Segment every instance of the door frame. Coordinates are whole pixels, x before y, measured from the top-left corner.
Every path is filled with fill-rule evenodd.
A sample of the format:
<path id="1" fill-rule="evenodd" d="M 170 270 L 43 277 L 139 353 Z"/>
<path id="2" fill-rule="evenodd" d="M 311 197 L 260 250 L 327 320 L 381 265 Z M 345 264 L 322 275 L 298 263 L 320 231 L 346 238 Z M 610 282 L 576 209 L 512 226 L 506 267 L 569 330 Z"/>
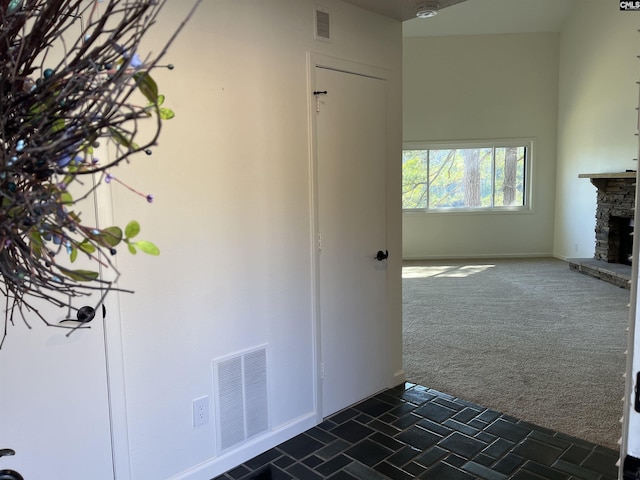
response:
<path id="1" fill-rule="evenodd" d="M 131 480 L 130 457 L 126 403 L 126 397 L 124 363 L 124 354 L 119 294 L 116 290 L 108 293 L 104 299 L 104 304 L 107 314 L 103 329 L 106 366 L 106 376 L 108 397 L 109 420 L 114 480 Z M 96 216 L 99 228 L 114 225 L 114 212 L 113 201 L 110 189 L 106 188 L 97 188 L 96 193 Z"/>
<path id="2" fill-rule="evenodd" d="M 114 480 L 131 480 L 130 452 L 126 404 L 125 373 L 124 351 L 122 329 L 122 319 L 120 303 L 120 292 L 113 291 L 104 297 L 103 304 L 106 310 L 106 319 L 103 326 L 104 346 L 108 403 L 108 411 Z M 103 187 L 94 190 L 95 194 L 95 214 L 98 228 L 115 225 L 114 216 L 114 205 L 111 189 Z M 111 149 L 102 147 L 105 150 L 100 153 L 108 159 L 112 157 Z M 118 262 L 116 257 L 113 261 L 116 267 Z"/>
<path id="3" fill-rule="evenodd" d="M 636 401 L 640 387 L 640 328 L 638 320 L 640 319 L 640 268 L 638 260 L 640 256 L 640 235 L 635 234 L 633 238 L 632 253 L 632 264 L 630 284 L 629 319 L 628 323 L 627 336 L 626 365 L 624 374 L 625 382 L 625 391 L 623 402 L 622 432 L 620 442 L 620 460 L 618 466 L 618 479 L 624 479 L 627 468 L 636 469 L 640 460 L 640 436 L 638 432 L 640 425 L 640 413 L 636 409 Z M 636 174 L 634 218 L 638 218 L 638 199 L 640 195 L 640 183 L 636 180 L 640 177 Z M 637 152 L 640 153 L 640 139 L 637 146 Z M 640 112 L 637 119 L 640 125 Z"/>
<path id="4" fill-rule="evenodd" d="M 312 254 L 311 271 L 313 339 L 313 360 L 314 368 L 313 377 L 316 419 L 318 424 L 323 421 L 323 382 L 321 368 L 322 363 L 320 281 L 319 234 L 318 173 L 316 101 L 316 71 L 317 67 L 384 80 L 387 91 L 387 103 L 395 100 L 389 93 L 389 84 L 393 73 L 387 69 L 359 63 L 314 52 L 307 52 L 307 68 L 309 159 L 310 224 L 310 250 Z M 395 243 L 389 229 L 395 227 L 395 223 L 389 220 L 389 202 L 395 191 L 389 184 L 390 178 L 395 179 L 394 175 L 389 175 L 389 158 L 393 158 L 392 154 L 395 143 L 390 140 L 391 125 L 394 120 L 392 115 L 388 115 L 386 132 L 387 138 L 387 158 L 386 183 L 387 206 L 385 227 L 387 240 L 390 250 L 397 248 L 394 257 L 389 259 L 386 272 L 387 307 L 386 320 L 388 324 L 396 313 L 395 305 L 391 298 L 396 292 L 393 286 L 391 274 L 401 274 L 401 241 Z M 389 363 L 388 387 L 392 387 L 405 381 L 405 374 L 401 367 L 402 333 L 401 328 L 398 336 L 393 331 L 389 331 L 388 365 Z M 400 368 L 395 368 L 393 358 L 398 349 L 400 350 Z M 401 137 L 398 146 L 398 168 L 401 173 Z M 398 194 L 398 205 L 402 200 Z M 398 182 L 402 181 L 399 175 Z"/>

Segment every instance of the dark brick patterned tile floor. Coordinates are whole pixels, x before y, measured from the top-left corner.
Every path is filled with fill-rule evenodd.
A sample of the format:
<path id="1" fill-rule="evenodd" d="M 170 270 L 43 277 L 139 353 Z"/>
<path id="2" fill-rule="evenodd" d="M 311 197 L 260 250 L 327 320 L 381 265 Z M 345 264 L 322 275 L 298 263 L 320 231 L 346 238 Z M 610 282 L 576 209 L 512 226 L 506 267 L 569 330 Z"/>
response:
<path id="1" fill-rule="evenodd" d="M 540 427 L 422 386 L 407 383 L 402 386 L 388 390 L 328 418 L 321 424 L 229 471 L 213 480 L 313 480 L 320 479 L 343 480 L 401 480 L 422 479 L 445 480 L 616 480 L 619 452 Z"/>

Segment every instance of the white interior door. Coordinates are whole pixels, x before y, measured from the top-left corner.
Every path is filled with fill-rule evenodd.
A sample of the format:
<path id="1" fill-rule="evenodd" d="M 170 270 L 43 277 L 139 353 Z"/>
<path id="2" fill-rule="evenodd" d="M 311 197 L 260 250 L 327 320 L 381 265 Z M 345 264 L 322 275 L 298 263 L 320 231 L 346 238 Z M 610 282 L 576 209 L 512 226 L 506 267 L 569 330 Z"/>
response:
<path id="1" fill-rule="evenodd" d="M 111 480 L 115 479 L 113 467 L 107 379 L 107 362 L 105 348 L 105 326 L 102 311 L 98 308 L 89 328 L 77 330 L 67 337 L 69 330 L 47 327 L 34 315 L 25 315 L 32 327 L 30 331 L 17 315 L 0 353 L 0 449 L 11 448 L 16 455 L 0 457 L 0 469 L 11 469 L 17 471 L 27 480 L 45 479 L 86 480 Z M 43 302 L 37 305 L 49 323 L 57 323 L 69 316 L 68 310 L 54 307 Z M 85 305 L 95 307 L 99 297 L 97 293 L 89 297 L 72 299 L 72 305 L 76 309 Z M 83 204 L 83 221 L 92 215 L 90 201 Z M 73 268 L 87 268 L 79 257 Z M 77 318 L 74 310 L 71 318 Z"/>
<path id="2" fill-rule="evenodd" d="M 318 222 L 321 247 L 319 259 L 322 401 L 322 415 L 327 416 L 385 388 L 387 384 L 389 366 L 387 348 L 386 302 L 386 259 L 376 260 L 377 251 L 386 252 L 386 197 L 385 193 L 386 163 L 386 88 L 384 80 L 320 67 L 315 67 L 315 89 L 327 93 L 317 95 L 317 130 Z"/>

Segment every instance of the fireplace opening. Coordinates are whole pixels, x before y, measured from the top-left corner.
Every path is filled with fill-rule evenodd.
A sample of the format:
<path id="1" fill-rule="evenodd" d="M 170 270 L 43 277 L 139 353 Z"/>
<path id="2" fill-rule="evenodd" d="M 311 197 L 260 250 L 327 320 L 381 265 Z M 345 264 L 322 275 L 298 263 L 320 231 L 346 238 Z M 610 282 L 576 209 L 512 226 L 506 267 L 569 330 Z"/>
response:
<path id="1" fill-rule="evenodd" d="M 617 263 L 631 265 L 633 241 L 634 219 L 624 217 L 610 216 L 609 221 L 608 250 L 608 256 L 607 261 L 610 263 Z"/>

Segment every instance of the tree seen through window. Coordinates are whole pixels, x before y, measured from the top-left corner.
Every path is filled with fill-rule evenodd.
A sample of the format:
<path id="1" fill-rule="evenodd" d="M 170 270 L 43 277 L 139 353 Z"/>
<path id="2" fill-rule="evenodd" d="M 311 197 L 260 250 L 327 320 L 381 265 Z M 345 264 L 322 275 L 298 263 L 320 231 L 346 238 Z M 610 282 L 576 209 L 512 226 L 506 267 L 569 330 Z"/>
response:
<path id="1" fill-rule="evenodd" d="M 458 208 L 477 209 L 485 209 L 507 207 L 522 207 L 526 205 L 525 188 L 525 177 L 527 157 L 527 146 L 502 146 L 403 150 L 403 209 L 454 209 Z"/>

